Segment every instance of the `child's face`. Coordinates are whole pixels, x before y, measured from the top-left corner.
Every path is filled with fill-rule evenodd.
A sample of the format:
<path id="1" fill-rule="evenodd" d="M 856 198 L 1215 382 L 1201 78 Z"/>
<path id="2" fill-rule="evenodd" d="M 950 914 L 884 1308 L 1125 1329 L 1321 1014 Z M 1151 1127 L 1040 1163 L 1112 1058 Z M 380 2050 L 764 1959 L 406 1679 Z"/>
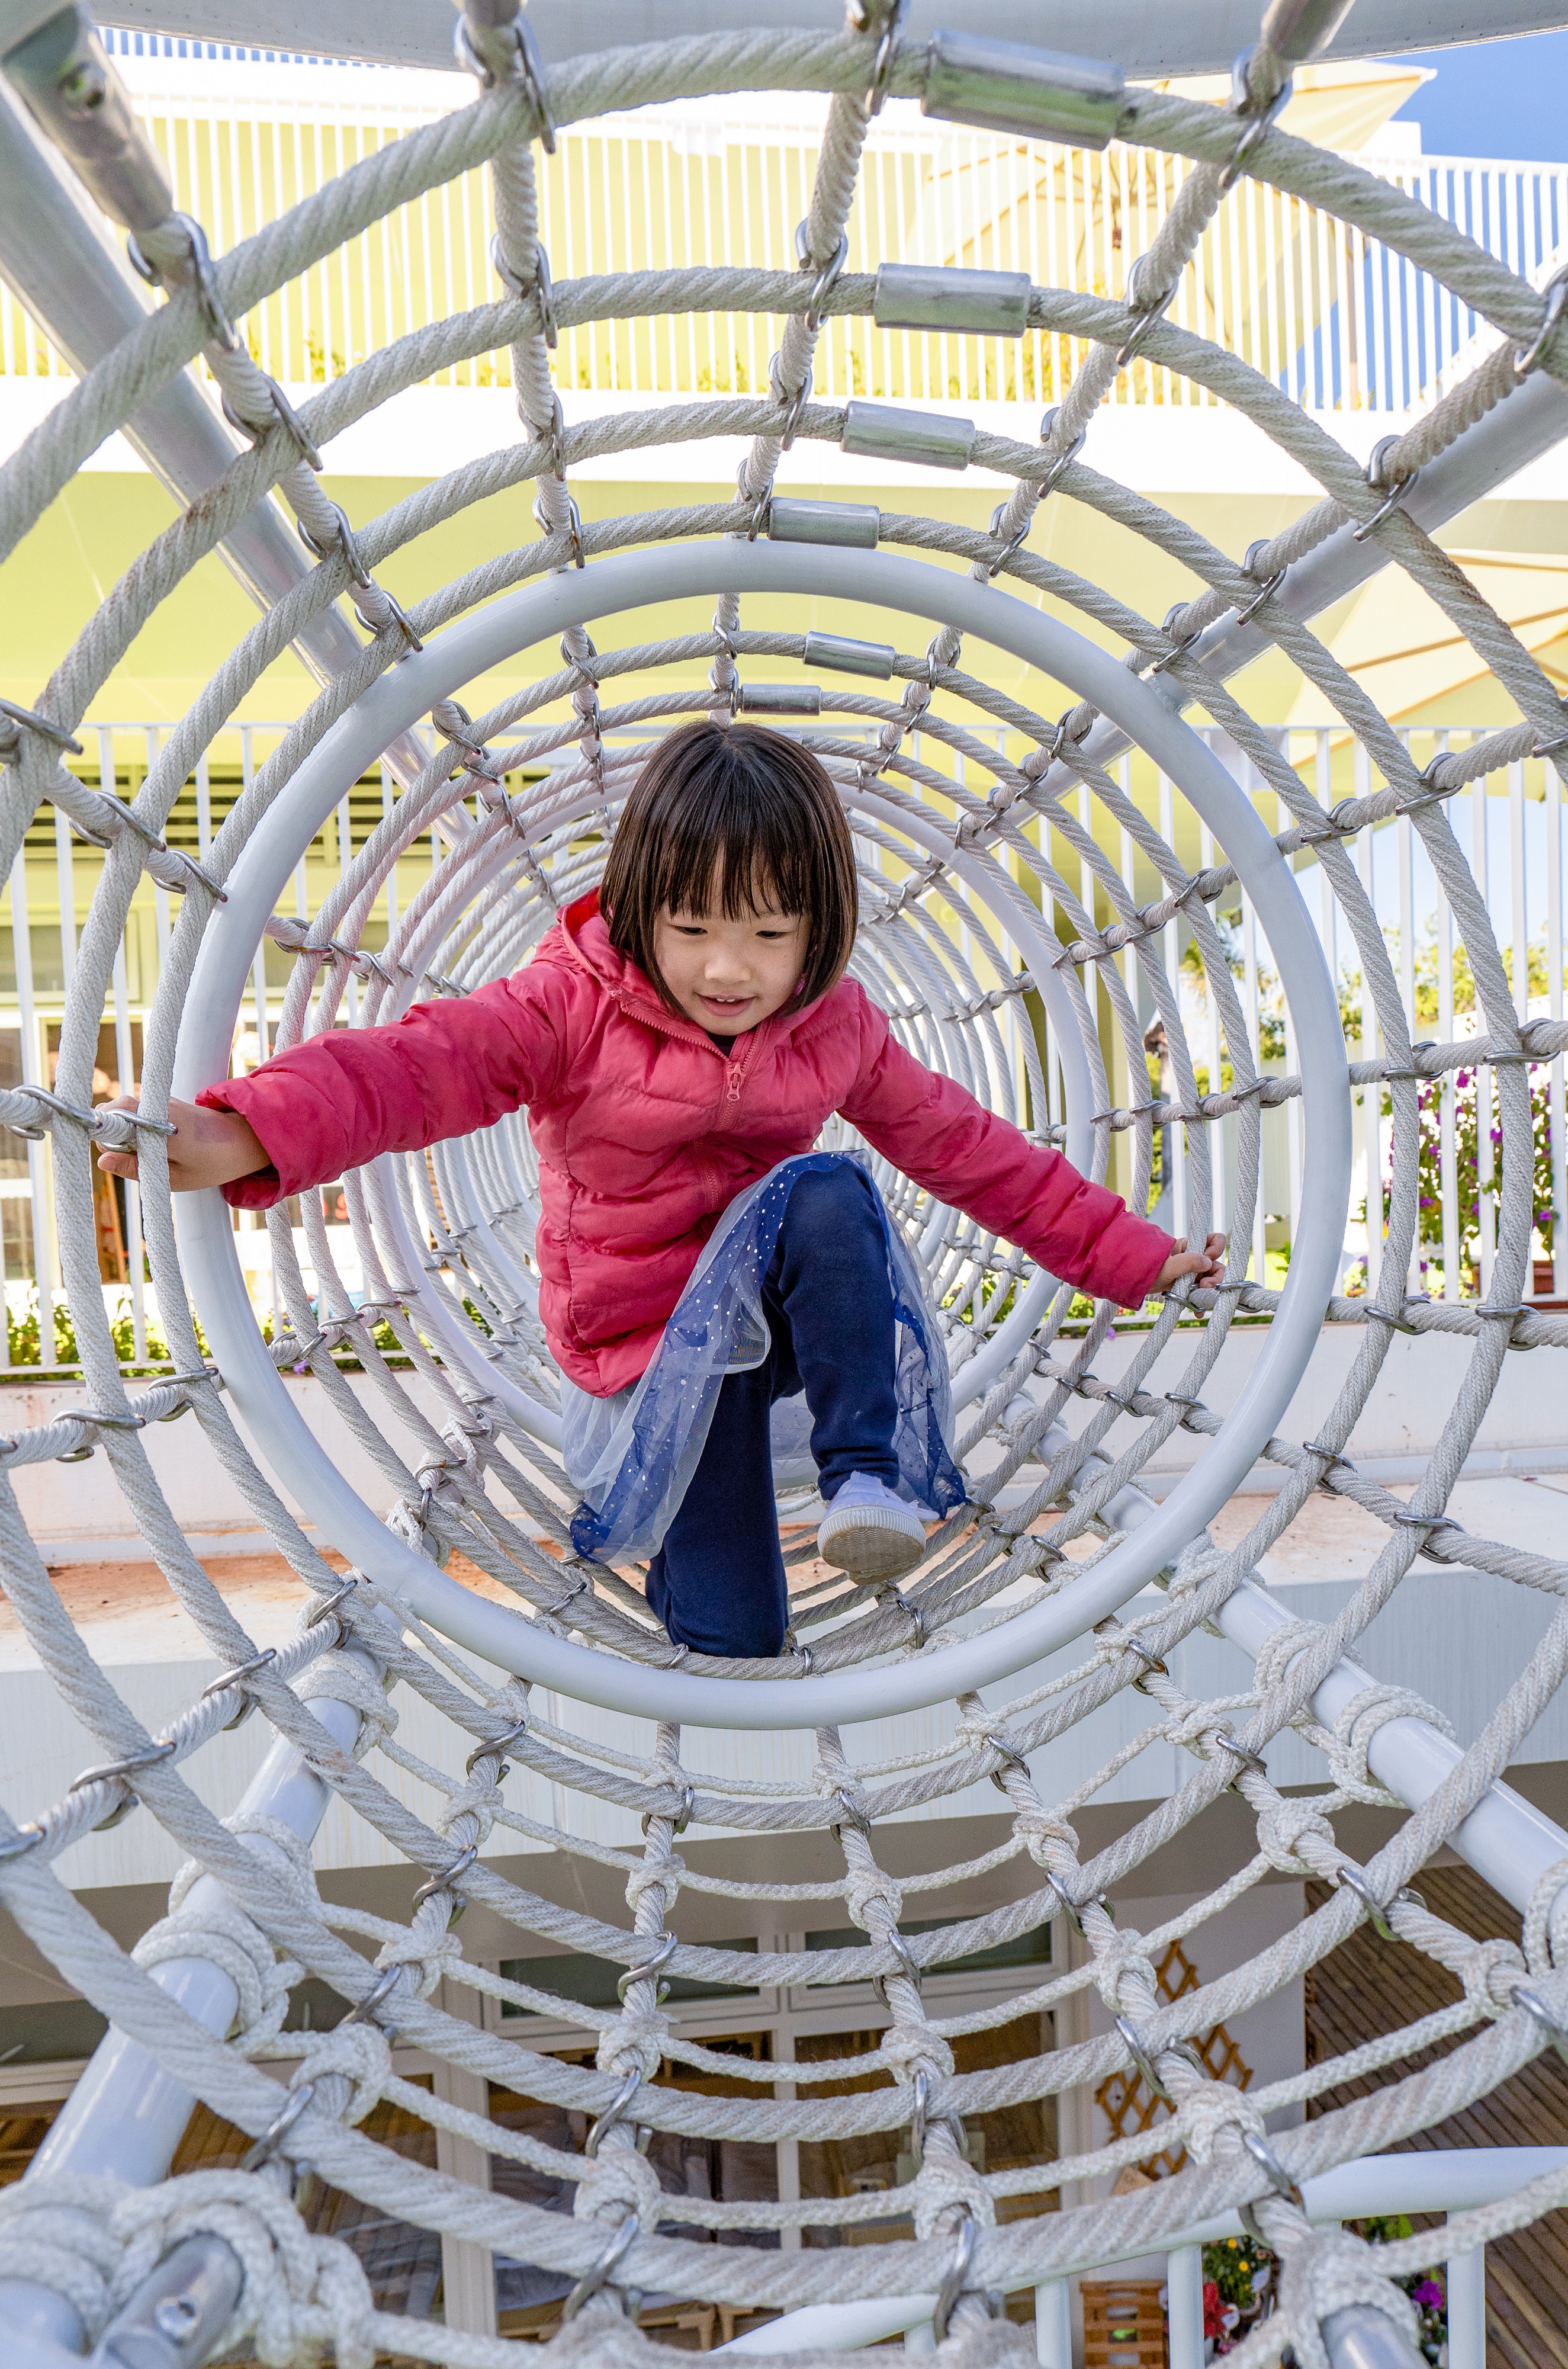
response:
<path id="1" fill-rule="evenodd" d="M 806 917 L 785 914 L 768 905 L 732 920 L 721 913 L 661 910 L 655 924 L 655 957 L 671 997 L 683 1014 L 712 1034 L 732 1036 L 751 1029 L 789 1002 L 802 976 L 808 948 L 809 929 Z"/>

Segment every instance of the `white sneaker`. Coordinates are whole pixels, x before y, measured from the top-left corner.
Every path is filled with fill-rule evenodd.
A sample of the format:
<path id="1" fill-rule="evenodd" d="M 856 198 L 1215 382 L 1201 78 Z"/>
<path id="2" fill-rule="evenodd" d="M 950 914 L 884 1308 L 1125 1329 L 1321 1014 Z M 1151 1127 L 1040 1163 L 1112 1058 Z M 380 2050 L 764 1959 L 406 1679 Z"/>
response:
<path id="1" fill-rule="evenodd" d="M 921 1562 L 927 1544 L 924 1526 L 917 1510 L 879 1480 L 857 1471 L 839 1489 L 818 1532 L 818 1548 L 822 1559 L 857 1582 L 871 1583 L 898 1579 Z"/>

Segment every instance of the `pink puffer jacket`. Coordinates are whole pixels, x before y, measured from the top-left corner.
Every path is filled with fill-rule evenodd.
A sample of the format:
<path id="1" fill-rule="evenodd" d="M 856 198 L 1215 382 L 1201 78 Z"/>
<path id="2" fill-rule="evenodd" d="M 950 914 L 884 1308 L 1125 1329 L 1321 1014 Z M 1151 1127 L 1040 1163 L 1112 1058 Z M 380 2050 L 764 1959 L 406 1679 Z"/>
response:
<path id="1" fill-rule="evenodd" d="M 395 1026 L 323 1034 L 200 1097 L 246 1116 L 273 1165 L 224 1189 L 232 1204 L 262 1208 L 372 1159 L 483 1128 L 524 1105 L 541 1161 L 538 1241 L 542 1316 L 560 1368 L 586 1391 L 607 1396 L 641 1377 L 720 1211 L 779 1161 L 809 1150 L 835 1110 L 920 1185 L 1088 1291 L 1136 1307 L 1171 1251 L 1171 1237 L 1082 1177 L 1056 1150 L 1036 1148 L 951 1080 L 930 1073 L 894 1041 L 887 1016 L 848 978 L 804 1009 L 774 1015 L 724 1053 L 699 1025 L 670 1013 L 644 975 L 614 952 L 593 895 L 570 907 L 522 970 L 462 999 L 418 1006 Z"/>

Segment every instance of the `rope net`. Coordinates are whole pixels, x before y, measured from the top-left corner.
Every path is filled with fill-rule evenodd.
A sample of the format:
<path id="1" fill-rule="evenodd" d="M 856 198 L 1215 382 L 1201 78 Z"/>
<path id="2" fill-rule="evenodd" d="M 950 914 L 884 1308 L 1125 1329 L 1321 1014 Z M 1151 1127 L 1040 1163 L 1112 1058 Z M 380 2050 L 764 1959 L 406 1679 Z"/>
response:
<path id="1" fill-rule="evenodd" d="M 1554 1595 L 1566 1568 L 1506 1542 L 1461 1534 L 1445 1509 L 1511 1349 L 1568 1346 L 1568 1321 L 1521 1307 L 1534 1220 L 1528 1069 L 1568 1043 L 1556 1021 L 1522 1022 L 1445 799 L 1502 763 L 1560 752 L 1562 710 L 1543 670 L 1449 556 L 1408 515 L 1419 470 L 1539 370 L 1568 375 L 1554 307 L 1463 234 L 1346 161 L 1270 127 L 1288 63 L 1264 44 L 1226 109 L 1139 88 L 1117 94 L 1109 129 L 1194 166 L 1130 280 L 1127 303 L 946 270 L 933 326 L 1070 326 L 1090 355 L 1035 442 L 814 403 L 811 354 L 825 321 L 898 307 L 898 273 L 848 269 L 845 228 L 863 144 L 885 97 L 930 97 L 938 58 L 870 7 L 843 35 L 739 33 L 577 60 L 546 81 L 505 8 L 469 11 L 464 36 L 485 87 L 468 108 L 375 154 L 213 267 L 185 218 L 139 237 L 168 301 L 45 421 L 3 474 L 6 549 L 120 422 L 200 352 L 252 441 L 119 582 L 49 683 L 6 727 L 6 867 L 47 800 L 107 848 L 83 931 L 52 1092 L 1 1097 L 7 1126 L 52 1129 L 65 1280 L 88 1405 L 3 1444 L 5 1588 L 33 1647 L 106 1757 L 55 1805 L 5 1820 L 0 1894 L 162 2094 L 195 2096 L 258 2139 L 246 2169 L 138 2186 L 58 2151 L 0 2204 L 5 2274 L 53 2289 L 90 2340 L 191 2232 L 217 2232 L 246 2273 L 226 2343 L 292 2363 L 329 2340 L 345 2363 L 379 2352 L 458 2365 L 513 2357 L 507 2343 L 373 2309 L 360 2260 L 291 2201 L 305 2166 L 383 2213 L 570 2283 L 556 2344 L 618 2357 L 646 2341 L 626 2314 L 647 2293 L 783 2311 L 805 2304 L 936 2292 L 938 2338 L 967 2352 L 1012 2340 L 990 2322 L 1001 2294 L 1158 2247 L 1242 2204 L 1280 2261 L 1279 2310 L 1238 2357 L 1327 2360 L 1320 2322 L 1348 2304 L 1414 2329 L 1392 2274 L 1419 2266 L 1421 2239 L 1380 2250 L 1313 2230 L 1298 2185 L 1490 2092 L 1568 2024 L 1568 1988 L 1553 1971 L 1562 1869 L 1513 1870 L 1526 1945 L 1479 1942 L 1430 1912 L 1410 1887 L 1472 1816 L 1568 1667 L 1560 1611 L 1476 1743 L 1402 1796 L 1374 1766 L 1393 1725 L 1440 1736 L 1443 1721 L 1396 1681 L 1346 1658 L 1420 1556 Z M 693 715 L 774 716 L 800 732 L 841 790 L 863 894 L 853 972 L 921 1059 L 1103 1175 L 1119 1137 L 1121 1183 L 1147 1207 L 1162 1145 L 1183 1137 L 1184 1230 L 1200 1237 L 1225 1198 L 1231 1246 L 1223 1284 L 1176 1291 L 1127 1340 L 1113 1383 L 1095 1366 L 1116 1310 L 1094 1308 L 881 1164 L 879 1182 L 943 1311 L 971 1503 L 901 1589 L 857 1587 L 813 1562 L 808 1476 L 786 1470 L 780 1493 L 794 1628 L 782 1662 L 697 1664 L 659 1629 L 635 1570 L 574 1555 L 555 1377 L 536 1313 L 536 1163 L 523 1116 L 344 1180 L 358 1306 L 335 1260 L 317 1197 L 303 1207 L 311 1291 L 284 1212 L 269 1219 L 280 1306 L 269 1344 L 225 1294 L 226 1215 L 176 1240 L 159 1116 L 191 1030 L 209 1024 L 221 1072 L 261 930 L 295 957 L 278 1045 L 339 1024 L 374 1025 L 525 962 L 559 911 L 596 881 L 629 783 L 658 734 Z M 1366 471 L 1275 386 L 1167 307 L 1229 178 L 1242 167 L 1410 257 L 1494 326 L 1494 356 Z M 533 143 L 606 110 L 752 87 L 830 93 L 797 273 L 692 269 L 552 284 L 537 236 Z M 346 372 L 294 414 L 229 323 L 409 197 L 486 162 L 494 177 L 500 301 L 429 324 Z M 72 1627 L 16 1506 L 17 1464 L 101 1450 L 168 1585 L 228 1673 L 163 1735 L 149 1734 Z M 269 490 L 320 555 L 237 648 L 165 744 L 132 807 L 83 786 L 61 745 L 157 605 Z M 1519 717 L 1419 772 L 1400 736 L 1289 604 L 1290 570 L 1335 536 L 1370 534 L 1457 628 Z M 1263 428 L 1322 487 L 1322 498 L 1238 563 L 1093 466 L 1094 414 L 1136 352 L 1209 390 Z M 1461 1980 L 1462 1998 L 1435 2017 L 1243 2097 L 1191 2045 L 1218 2023 L 1295 1983 L 1364 1919 L 1425 1952 Z M 557 325 L 765 310 L 786 322 L 767 395 L 670 405 L 568 427 L 550 379 Z M 352 524 L 325 500 L 314 447 L 453 360 L 509 346 L 520 440 Z M 421 1874 L 406 1924 L 325 1904 L 304 1833 L 275 1805 L 219 1822 L 183 1766 L 253 1707 L 320 1780 Z M 1501 1156 L 1491 1287 L 1482 1302 L 1413 1299 L 1422 1084 L 1484 1059 L 1494 1078 Z M 188 1408 L 300 1583 L 298 1638 L 260 1652 L 180 1535 L 137 1434 Z M 1373 1288 L 1345 1296 L 1340 1269 L 1348 1160 L 1311 1206 L 1282 1290 L 1265 1282 L 1262 1112 L 1302 1097 L 1311 1137 L 1345 1145 L 1351 1088 L 1386 1094 L 1392 1137 Z M 195 864 L 161 837 L 182 784 L 267 665 L 349 595 L 372 638 L 323 686 Z M 825 650 L 745 622 L 743 594 L 813 539 L 944 563 L 925 569 L 935 633 Z M 1374 827 L 1407 815 L 1448 901 L 1485 1037 L 1413 1045 L 1364 860 Z M 812 441 L 907 454 L 917 433 L 1013 481 L 986 533 L 911 513 L 803 513 L 773 484 L 783 452 Z M 913 2238 L 888 2237 L 887 2195 L 727 2201 L 684 2192 L 644 2152 L 648 2133 L 708 2142 L 887 2138 Z M 778 2066 L 691 2040 L 667 2018 L 661 1977 L 745 1987 L 872 1982 L 859 2056 Z M 177 1372 L 129 1392 L 100 1311 L 90 1167 L 95 1143 L 137 1141 L 147 1247 Z M 1365 751 L 1379 786 L 1329 809 L 1240 704 L 1203 638 L 1238 621 L 1274 646 Z M 1461 1336 L 1465 1367 L 1438 1444 L 1408 1501 L 1362 1472 L 1347 1451 L 1395 1334 Z M 157 1819 L 189 1860 L 164 1919 L 128 1956 L 52 1873 L 52 1861 L 107 1817 Z M 144 872 L 181 897 L 146 1040 L 137 1120 L 90 1110 L 94 1047 L 131 898 Z M 1093 2089 L 1122 2072 L 1167 2103 L 1147 2129 L 1024 2169 L 983 2170 L 965 2121 L 1001 2106 Z M 582 523 L 571 471 L 594 456 L 704 438 L 749 438 L 735 499 Z M 1347 1497 L 1387 1527 L 1370 1570 L 1327 1623 L 1288 1618 L 1255 1577 L 1317 1488 Z M 291 1516 L 277 1367 L 306 1368 L 381 1479 L 369 1507 L 344 1486 L 320 1529 L 351 1559 L 346 1580 Z M 1082 505 L 1180 564 L 1194 596 L 1155 623 L 1029 548 L 1043 502 Z M 1326 1881 L 1328 1900 L 1234 1972 L 1172 1999 L 1155 1979 L 1161 1956 L 1274 1874 Z M 482 497 L 532 491 L 538 532 L 406 612 L 373 571 Z M 1099 637 L 1101 695 L 1058 719 L 987 681 L 984 643 L 1052 612 Z M 398 795 L 314 913 L 280 917 L 281 881 L 362 765 L 386 750 Z M 623 1977 L 602 2010 L 465 1961 L 455 1920 L 480 1901 L 522 1936 L 591 1955 Z M 442 640 L 523 597 L 509 653 L 559 614 L 560 666 L 472 718 Z M 791 1953 L 700 1946 L 679 1937 L 683 1896 L 842 1912 L 854 1945 Z M 883 1824 L 992 1780 L 1011 1824 L 995 1848 L 895 1878 Z M 1310 864 L 1377 1014 L 1368 1058 L 1349 1070 L 1323 964 L 1289 952 L 1294 858 Z M 553 2210 L 455 2181 L 360 2127 L 380 2100 L 558 2185 Z M 1050 1926 L 1050 1977 L 999 2007 L 944 2017 L 922 2005 L 921 1976 Z M 545 2144 L 399 2078 L 391 2041 L 576 2118 L 581 2146 Z M 624 1878 L 621 1922 L 561 1907 L 506 1879 L 483 1854 L 511 1835 Z M 1242 884 L 1267 921 L 1288 1006 L 1285 1064 L 1265 1067 L 1222 919 Z M 1106 2034 L 979 2073 L 955 2070 L 954 2042 L 1096 1992 Z M 816 1883 L 718 1875 L 682 1860 L 681 1838 L 830 1836 L 839 1872 Z M 1116 1922 L 1105 1896 L 1192 1828 L 1207 1840 L 1209 1888 L 1156 1930 Z M 1112 708 L 1196 704 L 1233 748 L 1240 779 L 1162 755 L 1162 797 Z M 1318 1437 L 1273 1431 L 1324 1314 L 1364 1329 Z M 1190 1768 L 1097 1851 L 1073 1820 L 1143 1755 L 1180 1746 Z M 1222 1418 L 1204 1392 L 1239 1318 L 1278 1335 L 1274 1379 Z M 508 1768 L 641 1822 L 640 1844 L 589 1839 L 594 1821 L 527 1816 L 508 1797 Z M 1053 1746 L 1132 1689 L 1138 1717 L 1070 1793 L 1053 1785 Z M 440 2003 L 467 1993 L 578 2028 L 593 2061 L 572 2061 Z M 718 589 L 711 628 L 624 641 L 621 611 L 699 586 Z M 1193 1700 L 1171 1675 L 1174 1648 L 1205 1629 L 1231 1639 L 1232 1689 Z M 438 833 L 441 853 L 373 951 L 367 921 L 400 853 Z M 305 1974 L 358 2003 L 325 2035 L 283 2034 L 290 1991 Z M 1013 1896 L 987 1914 L 911 1917 L 926 1895 L 1006 1870 Z M 1274 1484 L 1240 1542 L 1221 1549 L 1205 1526 L 1255 1462 Z M 1451 2249 L 1568 2201 L 1567 2180 L 1476 2213 L 1450 2229 Z M 1265 2117 L 1370 2073 L 1369 2095 L 1268 2139 Z M 1168 959 L 1183 931 L 1207 990 L 1210 1041 L 1196 1044 Z M 1284 1793 L 1266 1748 L 1288 1729 L 1322 1754 L 1322 1781 Z M 1176 1513 L 1139 1486 L 1182 1432 L 1196 1444 Z M 397 1703 L 418 1698 L 448 1740 L 439 1765 L 397 1741 Z M 455 1551 L 495 1586 L 479 1651 L 463 1627 Z M 1347 1808 L 1399 1813 L 1365 1865 L 1335 1838 Z M 205 2022 L 168 1994 L 204 1960 L 228 1987 Z M 1105 2203 L 1104 2175 L 1180 2160 L 1172 2175 Z M 877 1711 L 948 1706 L 914 1745 Z M 766 1761 L 726 1748 L 726 1728 L 774 1727 Z M 644 677 L 707 666 L 701 688 L 645 688 Z M 1240 1796 L 1251 1830 L 1240 1854 L 1220 1796 Z M 849 2243 L 802 2249 L 795 2232 L 830 2228 Z M 724 2077 L 699 2095 L 660 2067 Z"/>

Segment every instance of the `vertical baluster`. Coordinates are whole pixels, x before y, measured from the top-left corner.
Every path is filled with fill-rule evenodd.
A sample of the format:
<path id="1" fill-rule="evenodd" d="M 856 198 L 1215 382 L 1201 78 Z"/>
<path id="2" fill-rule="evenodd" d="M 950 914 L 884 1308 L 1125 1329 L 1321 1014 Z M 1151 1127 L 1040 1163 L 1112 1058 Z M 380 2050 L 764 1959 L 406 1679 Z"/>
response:
<path id="1" fill-rule="evenodd" d="M 1173 2249 L 1167 2257 L 1167 2299 L 1170 2369 L 1202 2369 L 1205 2359 L 1202 2251 L 1196 2245 Z"/>
<path id="2" fill-rule="evenodd" d="M 1261 1074 L 1263 1063 L 1256 919 L 1250 898 L 1243 892 L 1242 904 L 1243 955 L 1243 1011 L 1255 1070 Z M 1266 1284 L 1266 1207 L 1265 1143 L 1267 1122 L 1259 1103 L 1259 1156 L 1258 1183 L 1253 1215 L 1252 1278 L 1260 1286 Z M 1237 1128 L 1239 1153 L 1242 1121 L 1238 1116 Z"/>
<path id="3" fill-rule="evenodd" d="M 1545 761 L 1543 784 L 1546 864 L 1546 944 L 1549 1017 L 1560 1024 L 1563 1015 L 1562 782 L 1554 761 Z M 1553 1297 L 1562 1298 L 1568 1290 L 1568 1127 L 1565 1124 L 1564 1059 L 1560 1052 L 1550 1064 L 1549 1106 L 1552 1166 L 1553 1249 Z"/>
<path id="4" fill-rule="evenodd" d="M 1454 1071 L 1445 1072 L 1439 1086 L 1439 1161 L 1444 1300 L 1456 1302 L 1461 1296 L 1461 1253 L 1458 1187 L 1457 1139 L 1457 1089 Z M 1455 1024 L 1453 982 L 1455 943 L 1452 910 L 1439 882 L 1436 892 L 1437 1033 L 1440 1043 L 1454 1042 Z M 1439 731 L 1436 754 L 1447 753 L 1449 735 Z"/>
<path id="5" fill-rule="evenodd" d="M 1474 1076 L 1477 1154 L 1476 1158 L 1480 1288 L 1482 1298 L 1490 1292 L 1494 1250 L 1494 1149 L 1492 1142 L 1492 1070 L 1477 1062 Z M 1471 869 L 1482 905 L 1490 911 L 1489 855 L 1489 777 L 1474 783 L 1470 794 L 1471 833 Z M 1473 1022 L 1478 1032 L 1483 1027 L 1483 1018 L 1477 1001 Z"/>
<path id="6" fill-rule="evenodd" d="M 1207 1212 L 1194 1212 L 1194 1233 L 1200 1234 L 1207 1229 L 1230 1230 L 1230 1204 L 1226 1159 L 1228 1134 L 1233 1133 L 1235 1122 L 1223 1118 L 1208 1122 L 1211 1162 L 1210 1203 Z M 1219 994 L 1215 978 L 1207 978 L 1207 1093 L 1217 1094 L 1222 1091 L 1222 1053 Z M 1205 872 L 1214 864 L 1214 842 L 1207 823 L 1199 823 L 1199 866 Z M 1218 935 L 1219 919 L 1217 906 L 1214 910 L 1214 926 Z M 1222 949 L 1218 960 L 1225 960 Z"/>
<path id="7" fill-rule="evenodd" d="M 1409 816 L 1401 815 L 1396 821 L 1399 907 L 1398 919 L 1401 988 L 1407 1031 L 1413 1043 L 1421 1036 L 1415 1012 L 1415 956 L 1413 903 L 1413 828 Z M 1423 1253 L 1418 1213 L 1417 1226 L 1411 1250 L 1407 1283 L 1413 1294 L 1422 1288 L 1419 1269 Z M 1409 733 L 1399 735 L 1408 755 Z"/>
<path id="8" fill-rule="evenodd" d="M 1189 1232 L 1185 1144 L 1182 1123 L 1173 1121 L 1165 1131 L 1169 1150 L 1172 1196 L 1171 1230 L 1179 1239 Z M 1162 952 L 1176 1017 L 1176 1024 L 1180 1025 L 1180 921 L 1174 918 L 1163 927 Z M 1158 777 L 1160 831 L 1168 847 L 1174 850 L 1173 792 L 1170 779 L 1162 772 Z M 1165 1075 L 1173 1099 L 1180 1100 L 1180 1085 L 1173 1063 L 1167 1062 Z"/>
<path id="9" fill-rule="evenodd" d="M 1329 871 L 1319 853 L 1318 870 L 1321 937 L 1337 1000 L 1341 992 L 1341 972 L 1338 947 L 1338 906 Z M 1288 1104 L 1290 1127 L 1290 1242 L 1293 1248 L 1300 1219 L 1303 1150 L 1303 1117 L 1299 1097 Z M 1332 786 L 1332 734 L 1322 728 L 1316 733 L 1314 755 L 1315 795 L 1325 810 L 1333 803 Z M 1298 1067 L 1293 1047 L 1288 1055 L 1288 1068 L 1295 1072 Z M 1287 1026 L 1291 1025 L 1287 1005 Z"/>
<path id="10" fill-rule="evenodd" d="M 1483 2248 L 1465 2253 L 1450 2255 L 1446 2261 L 1448 2369 L 1486 2369 L 1485 2256 Z"/>
<path id="11" fill-rule="evenodd" d="M 40 1363 L 47 1368 L 56 1364 L 54 1324 L 59 1270 L 53 1219 L 50 1144 L 48 1137 L 28 1142 L 32 1261 L 38 1305 Z M 10 876 L 11 909 L 23 1083 L 48 1083 L 34 994 L 25 848 L 15 856 Z"/>
<path id="12" fill-rule="evenodd" d="M 1034 2289 L 1036 2355 L 1041 2369 L 1073 2369 L 1071 2293 L 1070 2283 L 1063 2278 L 1044 2283 Z"/>
<path id="13" fill-rule="evenodd" d="M 1366 1172 L 1368 1293 L 1376 1290 L 1381 1268 L 1384 1217 L 1382 1166 L 1382 1089 L 1376 1082 L 1365 1088 L 1362 1099 Z M 1363 974 L 1360 999 L 1360 1058 L 1371 1062 L 1379 1058 L 1381 1039 L 1369 980 Z M 1362 828 L 1356 843 L 1356 864 L 1368 899 L 1376 912 L 1373 830 L 1368 827 Z M 1370 761 L 1365 745 L 1357 738 L 1354 744 L 1355 796 L 1360 800 L 1370 794 Z"/>
<path id="14" fill-rule="evenodd" d="M 134 1180 L 125 1179 L 124 1187 L 126 1263 L 132 1306 L 133 1358 L 138 1365 L 145 1362 L 147 1354 L 143 1273 L 143 1251 L 139 1187 Z M 122 1093 L 135 1093 L 139 1082 L 135 1077 L 129 999 L 124 933 L 115 954 L 112 984 L 117 1070 Z"/>

